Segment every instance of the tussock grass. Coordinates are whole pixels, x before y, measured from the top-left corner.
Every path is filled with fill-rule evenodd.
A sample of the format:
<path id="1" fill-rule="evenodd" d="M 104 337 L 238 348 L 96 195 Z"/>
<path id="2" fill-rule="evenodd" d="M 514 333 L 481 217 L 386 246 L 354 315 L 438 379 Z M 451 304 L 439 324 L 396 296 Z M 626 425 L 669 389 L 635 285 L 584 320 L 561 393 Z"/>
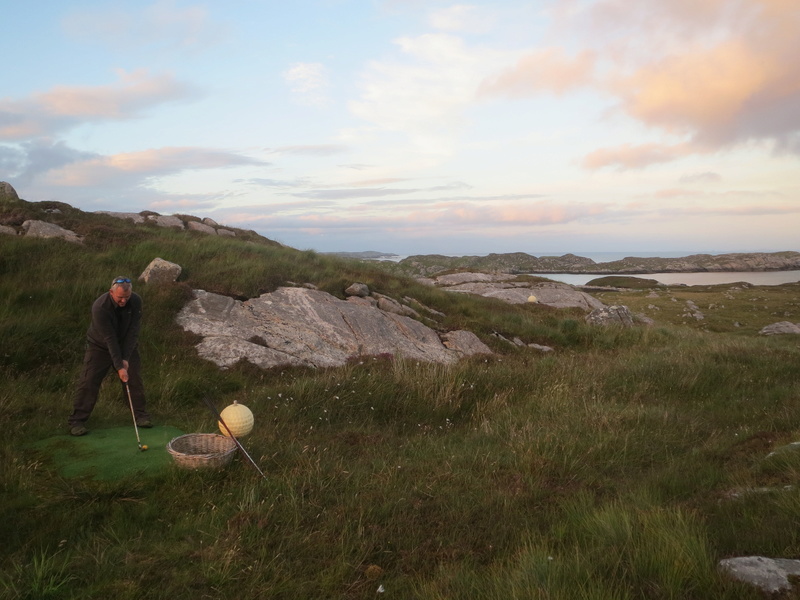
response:
<path id="1" fill-rule="evenodd" d="M 514 306 L 425 287 L 358 263 L 289 249 L 255 238 L 210 238 L 66 211 L 61 215 L 91 240 L 81 247 L 57 241 L 0 238 L 0 412 L 5 434 L 0 442 L 0 540 L 0 598 L 142 598 L 251 598 L 372 598 L 381 590 L 400 598 L 522 599 L 757 598 L 754 590 L 719 576 L 716 561 L 735 554 L 800 557 L 800 471 L 796 452 L 768 453 L 797 440 L 800 417 L 800 350 L 795 339 L 763 339 L 745 331 L 707 328 L 661 318 L 656 327 L 629 330 L 586 327 L 579 313 L 536 306 Z M 244 444 L 268 476 L 264 482 L 241 459 L 219 472 L 168 471 L 156 476 L 107 482 L 59 477 L 46 457 L 30 451 L 29 443 L 64 432 L 92 301 L 118 273 L 137 276 L 156 255 L 184 267 L 179 283 L 161 288 L 134 284 L 146 304 L 141 344 L 149 403 L 156 420 L 191 432 L 217 430 L 201 399 L 208 396 L 220 408 L 236 400 L 253 409 L 257 427 Z M 338 296 L 354 280 L 400 300 L 408 295 L 445 315 L 432 320 L 437 328 L 469 327 L 498 352 L 445 366 L 366 356 L 338 369 L 258 369 L 244 362 L 224 372 L 196 356 L 193 337 L 175 326 L 174 317 L 194 287 L 247 298 L 289 282 L 311 283 Z M 106 382 L 90 427 L 111 427 L 130 422 L 117 385 Z M 765 291 L 748 289 L 747 297 L 768 297 L 773 310 L 791 312 L 792 291 Z M 675 304 L 668 298 L 696 292 L 672 288 L 659 299 L 644 299 L 638 290 L 614 294 L 614 301 Z M 491 336 L 492 332 L 557 348 L 548 355 L 513 347 Z M 753 313 L 750 298 L 733 293 L 716 315 Z"/>

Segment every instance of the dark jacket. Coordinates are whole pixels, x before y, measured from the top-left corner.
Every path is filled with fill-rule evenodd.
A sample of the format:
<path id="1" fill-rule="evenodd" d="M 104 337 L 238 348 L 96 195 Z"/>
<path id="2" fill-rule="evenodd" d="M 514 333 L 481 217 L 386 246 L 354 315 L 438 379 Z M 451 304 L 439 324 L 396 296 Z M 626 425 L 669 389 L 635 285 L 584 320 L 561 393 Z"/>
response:
<path id="1" fill-rule="evenodd" d="M 87 339 L 90 344 L 106 349 L 111 357 L 115 370 L 123 369 L 123 360 L 129 360 L 133 352 L 137 347 L 142 317 L 142 298 L 133 292 L 125 307 L 119 307 L 113 300 L 107 291 L 93 303 L 91 323 L 87 332 Z"/>

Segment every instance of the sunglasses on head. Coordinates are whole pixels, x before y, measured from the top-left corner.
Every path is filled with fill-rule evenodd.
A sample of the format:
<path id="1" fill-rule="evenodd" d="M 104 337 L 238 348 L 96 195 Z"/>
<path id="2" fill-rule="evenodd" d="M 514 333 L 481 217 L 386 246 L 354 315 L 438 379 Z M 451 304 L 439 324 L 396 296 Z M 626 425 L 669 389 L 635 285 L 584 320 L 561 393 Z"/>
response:
<path id="1" fill-rule="evenodd" d="M 113 283 L 115 284 L 122 283 L 131 283 L 131 280 L 127 278 L 117 278 L 119 279 L 115 279 Z"/>

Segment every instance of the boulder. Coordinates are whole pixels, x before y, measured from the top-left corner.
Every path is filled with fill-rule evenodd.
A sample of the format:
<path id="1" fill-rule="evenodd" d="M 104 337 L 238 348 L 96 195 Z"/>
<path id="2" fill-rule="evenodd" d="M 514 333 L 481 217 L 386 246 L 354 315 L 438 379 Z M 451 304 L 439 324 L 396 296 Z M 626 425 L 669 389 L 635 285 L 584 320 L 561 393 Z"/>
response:
<path id="1" fill-rule="evenodd" d="M 81 239 L 75 232 L 63 228 L 57 225 L 43 221 L 35 220 L 27 220 L 21 225 L 26 237 L 51 238 L 57 238 L 76 243 L 82 243 Z"/>
<path id="2" fill-rule="evenodd" d="M 99 214 L 102 214 L 116 218 L 121 219 L 128 219 L 132 221 L 136 224 L 141 224 L 145 222 L 145 217 L 140 214 L 136 213 L 124 212 L 100 211 L 95 211 Z"/>
<path id="3" fill-rule="evenodd" d="M 182 230 L 185 228 L 183 221 L 179 217 L 175 216 L 153 215 L 149 215 L 147 218 L 148 221 L 153 222 L 157 225 L 161 227 L 168 227 L 177 228 Z"/>
<path id="4" fill-rule="evenodd" d="M 175 282 L 180 275 L 182 268 L 180 265 L 155 257 L 139 277 L 138 279 L 147 283 L 170 283 Z"/>
<path id="5" fill-rule="evenodd" d="M 530 348 L 546 353 L 547 352 L 551 352 L 554 350 L 552 347 L 533 343 L 529 343 L 527 346 Z"/>
<path id="6" fill-rule="evenodd" d="M 481 354 L 492 354 L 492 351 L 472 332 L 461 330 L 444 333 L 441 337 L 442 341 L 445 347 L 466 356 Z"/>
<path id="7" fill-rule="evenodd" d="M 10 202 L 14 202 L 19 200 L 19 196 L 13 186 L 7 182 L 3 181 L 0 181 L 0 203 Z"/>
<path id="8" fill-rule="evenodd" d="M 17 234 L 16 230 L 12 227 L 3 225 L 0 225 L 0 234 L 12 235 L 16 235 Z"/>
<path id="9" fill-rule="evenodd" d="M 626 305 L 613 305 L 593 310 L 592 312 L 585 317 L 586 322 L 593 325 L 620 325 L 624 327 L 631 327 L 638 324 L 652 325 L 654 321 L 646 316 L 633 314 Z"/>
<path id="10" fill-rule="evenodd" d="M 782 321 L 763 327 L 759 332 L 760 335 L 771 335 L 794 334 L 800 334 L 800 324 L 792 323 L 788 321 Z"/>
<path id="11" fill-rule="evenodd" d="M 377 307 L 381 310 L 392 313 L 409 317 L 418 318 L 419 314 L 413 309 L 398 302 L 390 297 L 378 294 L 373 294 L 377 301 Z"/>
<path id="12" fill-rule="evenodd" d="M 223 228 L 219 228 L 218 230 L 217 228 L 217 234 L 221 236 L 235 237 L 236 233 L 234 231 L 227 229 Z"/>
<path id="13" fill-rule="evenodd" d="M 355 282 L 346 288 L 344 292 L 346 296 L 355 296 L 364 298 L 370 296 L 370 289 L 366 284 Z"/>
<path id="14" fill-rule="evenodd" d="M 800 560 L 790 559 L 775 559 L 759 556 L 748 556 L 724 559 L 719 562 L 719 569 L 733 578 L 757 587 L 767 594 L 776 594 L 791 591 L 792 585 L 789 578 L 800 576 Z"/>
<path id="15" fill-rule="evenodd" d="M 209 225 L 196 221 L 188 221 L 186 225 L 187 229 L 191 231 L 196 231 L 207 234 L 216 235 L 216 229 Z"/>
<path id="16" fill-rule="evenodd" d="M 294 287 L 282 287 L 277 290 L 243 302 L 202 290 L 194 290 L 194 298 L 179 313 L 176 320 L 181 327 L 204 338 L 197 347 L 199 355 L 225 368 L 242 359 L 264 368 L 288 365 L 299 365 L 315 367 L 332 367 L 344 365 L 348 360 L 362 356 L 388 355 L 429 362 L 451 364 L 463 356 L 478 352 L 492 353 L 489 348 L 463 334 L 457 334 L 450 341 L 454 348 L 448 348 L 435 331 L 413 319 L 354 302 L 341 300 L 325 292 Z"/>
<path id="17" fill-rule="evenodd" d="M 202 219 L 202 223 L 209 226 L 213 228 L 218 228 L 219 224 L 215 221 L 208 217 L 206 217 Z"/>

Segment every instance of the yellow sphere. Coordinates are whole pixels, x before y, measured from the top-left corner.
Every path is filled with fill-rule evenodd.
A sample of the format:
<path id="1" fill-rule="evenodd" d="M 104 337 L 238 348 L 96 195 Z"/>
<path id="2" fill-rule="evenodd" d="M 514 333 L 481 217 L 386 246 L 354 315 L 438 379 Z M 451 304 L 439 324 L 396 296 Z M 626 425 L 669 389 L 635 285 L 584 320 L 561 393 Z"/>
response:
<path id="1" fill-rule="evenodd" d="M 251 432 L 254 424 L 254 418 L 252 412 L 245 406 L 235 402 L 223 410 L 220 415 L 222 420 L 227 426 L 232 434 L 237 437 L 245 436 Z M 225 436 L 229 436 L 228 431 L 220 421 L 219 426 L 220 430 Z"/>
<path id="2" fill-rule="evenodd" d="M 538 301 L 535 295 L 530 295 L 527 300 L 527 301 L 531 303 L 535 303 Z"/>

